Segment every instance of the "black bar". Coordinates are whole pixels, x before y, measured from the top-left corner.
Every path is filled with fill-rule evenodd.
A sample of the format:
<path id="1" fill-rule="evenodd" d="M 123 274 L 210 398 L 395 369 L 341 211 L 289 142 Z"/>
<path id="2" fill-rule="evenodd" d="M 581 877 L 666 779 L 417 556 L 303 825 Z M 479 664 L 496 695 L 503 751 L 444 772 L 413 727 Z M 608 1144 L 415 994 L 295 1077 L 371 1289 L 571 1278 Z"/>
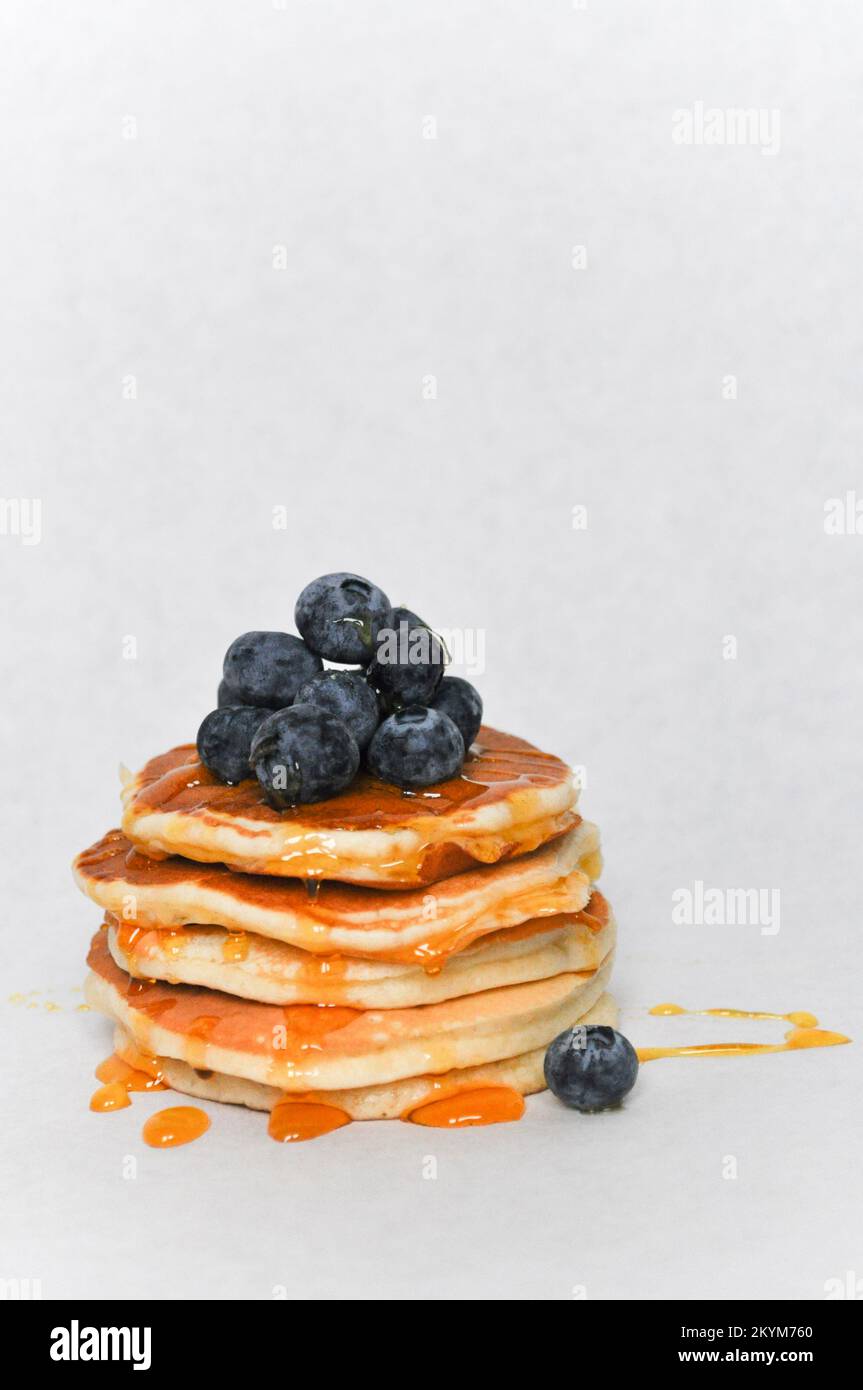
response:
<path id="1" fill-rule="evenodd" d="M 45 1301 L 8 1298 L 0 1304 L 4 1332 L 11 1335 L 22 1367 L 35 1367 L 61 1379 L 82 1373 L 91 1378 L 101 1370 L 143 1374 L 181 1370 L 220 1373 L 256 1345 L 282 1346 L 296 1320 L 281 1301 L 234 1302 L 228 1315 L 198 1301 Z M 571 1329 L 589 1337 L 592 1344 L 619 1345 L 622 1333 L 645 1370 L 758 1367 L 774 1370 L 794 1366 L 814 1367 L 820 1374 L 849 1363 L 856 1320 L 849 1317 L 848 1299 L 819 1302 L 776 1301 L 680 1302 L 642 1301 L 632 1324 L 629 1309 L 612 1302 L 577 1302 L 571 1309 Z"/>

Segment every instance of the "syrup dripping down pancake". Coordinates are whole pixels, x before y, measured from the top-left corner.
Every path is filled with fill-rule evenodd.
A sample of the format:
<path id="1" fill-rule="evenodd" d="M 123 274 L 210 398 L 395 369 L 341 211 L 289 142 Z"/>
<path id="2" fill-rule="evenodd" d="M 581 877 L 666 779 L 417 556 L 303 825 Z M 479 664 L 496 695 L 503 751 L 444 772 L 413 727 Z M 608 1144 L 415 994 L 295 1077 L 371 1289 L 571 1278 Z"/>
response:
<path id="1" fill-rule="evenodd" d="M 571 972 L 410 1009 L 366 1010 L 335 1006 L 261 1004 L 200 987 L 131 980 L 112 960 L 103 931 L 95 935 L 88 956 L 87 1002 L 125 1028 L 142 1051 L 187 1062 L 191 1067 L 223 1072 L 291 1092 L 343 1089 L 378 1085 L 420 1075 L 485 1064 L 547 1045 L 554 1036 L 586 1013 L 602 994 L 614 963 L 612 950 L 595 972 Z"/>
<path id="2" fill-rule="evenodd" d="M 584 913 L 541 918 L 487 936 L 450 958 L 442 969 L 430 974 L 419 965 L 344 957 L 319 957 L 281 942 L 247 933 L 230 933 L 219 927 L 190 926 L 169 931 L 130 927 L 108 916 L 107 945 L 116 964 L 134 977 L 201 986 L 238 997 L 273 1004 L 345 1005 L 362 1009 L 409 1008 L 568 972 L 585 972 L 597 969 L 615 942 L 615 925 L 604 897 L 595 891 Z"/>
<path id="3" fill-rule="evenodd" d="M 545 1090 L 543 1069 L 545 1045 L 528 1051 L 480 1066 L 453 1069 L 437 1076 L 425 1074 L 378 1085 L 307 1094 L 310 1100 L 318 1099 L 343 1111 L 354 1120 L 397 1119 L 429 1098 L 437 1082 L 447 1090 L 470 1089 L 481 1086 L 507 1086 L 525 1095 Z M 260 1111 L 269 1111 L 286 1094 L 278 1088 L 214 1070 L 196 1069 L 186 1062 L 171 1057 L 158 1057 L 157 1065 L 171 1089 L 197 1098 L 241 1105 Z M 618 1026 L 618 1009 L 611 995 L 604 992 L 581 1017 L 571 1019 L 569 1027 L 576 1023 Z M 118 1055 L 137 1056 L 137 1049 L 129 1033 L 118 1025 L 115 1031 L 114 1047 Z"/>
<path id="4" fill-rule="evenodd" d="M 271 808 L 255 778 L 231 786 L 221 785 L 199 761 L 194 745 L 184 745 L 152 760 L 123 787 L 123 829 L 135 846 L 151 856 L 178 855 L 201 862 L 219 862 L 243 872 L 310 879 L 330 879 L 389 888 L 408 888 L 430 884 L 478 863 L 491 864 L 529 852 L 570 830 L 577 822 L 577 793 L 570 770 L 562 761 L 517 738 L 482 727 L 459 776 L 418 792 L 406 792 L 362 772 L 344 793 L 323 802 L 281 811 Z"/>
<path id="5" fill-rule="evenodd" d="M 196 863 L 176 856 L 158 861 L 136 852 L 122 831 L 112 831 L 76 858 L 73 868 L 78 885 L 95 903 L 124 922 L 146 928 L 176 928 L 191 924 L 217 926 L 279 940 L 315 954 L 340 954 L 434 966 L 479 937 L 533 918 L 582 911 L 590 895 L 590 882 L 601 870 L 598 834 L 593 825 L 582 821 L 571 833 L 528 855 L 491 867 L 473 868 L 427 888 L 395 892 L 332 882 L 308 885 L 298 880 L 237 873 L 221 865 Z"/>

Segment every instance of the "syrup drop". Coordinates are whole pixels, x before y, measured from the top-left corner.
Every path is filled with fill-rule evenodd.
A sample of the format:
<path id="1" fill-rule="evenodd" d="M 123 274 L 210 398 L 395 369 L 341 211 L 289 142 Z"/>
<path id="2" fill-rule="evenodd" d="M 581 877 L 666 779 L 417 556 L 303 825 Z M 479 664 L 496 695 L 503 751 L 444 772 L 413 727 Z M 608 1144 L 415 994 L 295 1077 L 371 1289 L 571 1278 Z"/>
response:
<path id="1" fill-rule="evenodd" d="M 174 1147 L 191 1142 L 204 1134 L 210 1125 L 209 1115 L 195 1106 L 178 1106 L 164 1109 L 150 1116 L 143 1126 L 142 1137 L 149 1146 L 156 1148 Z"/>
<path id="2" fill-rule="evenodd" d="M 145 1074 L 151 1078 L 162 1082 L 166 1085 L 164 1073 L 160 1064 L 160 1060 L 152 1054 L 141 1051 L 130 1039 L 122 1044 L 117 1056 L 135 1070 Z"/>
<path id="3" fill-rule="evenodd" d="M 89 1105 L 90 1110 L 99 1113 L 106 1113 L 127 1107 L 131 1104 L 126 1087 L 120 1081 L 113 1081 L 98 1088 L 91 1097 Z"/>
<path id="4" fill-rule="evenodd" d="M 523 1116 L 525 1108 L 524 1097 L 512 1088 L 505 1086 L 476 1086 L 424 1101 L 401 1117 L 411 1123 L 432 1127 L 454 1127 L 459 1128 L 515 1121 Z"/>
<path id="5" fill-rule="evenodd" d="M 135 923 L 121 922 L 110 914 L 107 914 L 105 925 L 110 924 L 116 926 L 118 948 L 123 955 L 127 957 L 132 953 L 137 939 L 142 933 L 141 927 Z"/>
<path id="6" fill-rule="evenodd" d="M 270 1137 L 281 1143 L 300 1142 L 320 1137 L 350 1123 L 352 1118 L 343 1110 L 327 1103 L 310 1100 L 286 1098 L 277 1102 L 271 1111 L 268 1127 Z"/>
<path id="7" fill-rule="evenodd" d="M 161 1074 L 158 1070 L 150 1071 L 132 1065 L 126 1060 L 114 1054 L 99 1064 L 95 1071 L 96 1078 L 107 1084 L 119 1084 L 128 1092 L 147 1092 L 167 1089 Z"/>

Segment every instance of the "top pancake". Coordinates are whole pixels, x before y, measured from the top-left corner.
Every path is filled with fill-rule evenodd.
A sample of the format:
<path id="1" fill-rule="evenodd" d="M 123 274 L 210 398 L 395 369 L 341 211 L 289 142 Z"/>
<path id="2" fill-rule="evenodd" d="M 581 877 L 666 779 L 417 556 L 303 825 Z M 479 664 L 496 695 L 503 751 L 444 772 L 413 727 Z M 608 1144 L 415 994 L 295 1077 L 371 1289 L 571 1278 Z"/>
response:
<path id="1" fill-rule="evenodd" d="M 395 889 L 428 885 L 478 863 L 491 864 L 530 852 L 578 824 L 577 792 L 567 765 L 524 741 L 483 726 L 459 776 L 417 792 L 407 792 L 362 772 L 344 793 L 322 802 L 279 811 L 269 805 L 256 779 L 224 786 L 200 762 L 194 745 L 184 745 L 153 759 L 123 787 L 123 830 L 134 845 L 152 857 L 179 855 L 202 862 L 220 862 L 243 872 L 306 879 L 328 879 Z"/>

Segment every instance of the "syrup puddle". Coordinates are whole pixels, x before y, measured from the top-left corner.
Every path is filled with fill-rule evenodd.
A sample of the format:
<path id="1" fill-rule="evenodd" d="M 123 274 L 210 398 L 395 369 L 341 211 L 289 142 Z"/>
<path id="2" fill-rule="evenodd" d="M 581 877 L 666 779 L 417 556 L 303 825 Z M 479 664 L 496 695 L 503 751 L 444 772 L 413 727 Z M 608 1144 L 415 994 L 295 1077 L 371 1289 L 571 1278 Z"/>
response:
<path id="1" fill-rule="evenodd" d="M 785 1014 L 762 1011 L 749 1011 L 719 1008 L 702 1010 L 691 1010 L 670 1002 L 654 1006 L 648 1012 L 654 1016 L 705 1016 L 737 1019 L 780 1020 L 794 1025 L 786 1032 L 784 1043 L 766 1044 L 734 1042 L 695 1044 L 672 1047 L 641 1047 L 636 1049 L 640 1063 L 665 1058 L 708 1055 L 721 1056 L 773 1053 L 841 1045 L 852 1041 L 847 1036 L 818 1027 L 818 1017 L 806 1011 L 795 1011 Z"/>

